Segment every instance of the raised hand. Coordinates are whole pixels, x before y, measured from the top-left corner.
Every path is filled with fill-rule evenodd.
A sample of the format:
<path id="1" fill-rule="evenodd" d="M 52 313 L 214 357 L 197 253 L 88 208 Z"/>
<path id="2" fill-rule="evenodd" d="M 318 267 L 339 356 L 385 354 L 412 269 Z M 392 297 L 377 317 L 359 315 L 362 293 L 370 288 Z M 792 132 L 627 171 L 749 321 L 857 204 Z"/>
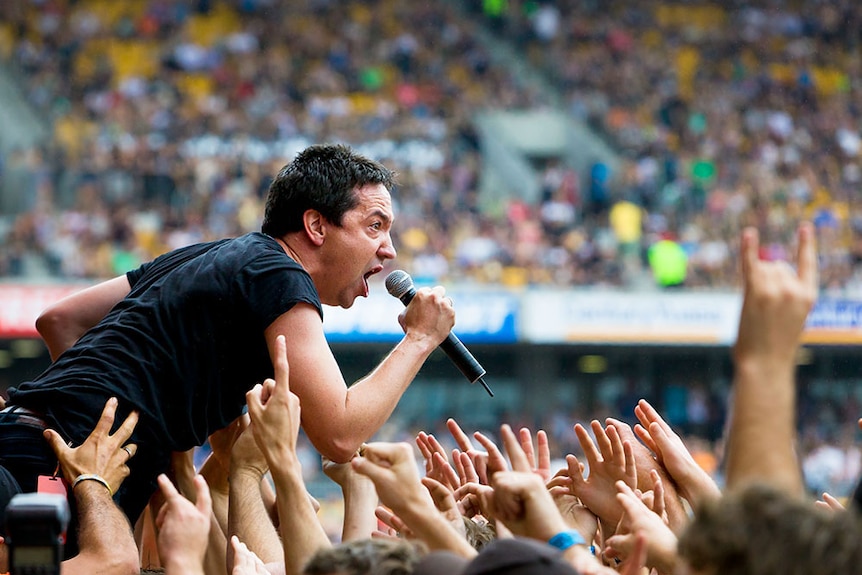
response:
<path id="1" fill-rule="evenodd" d="M 467 536 L 466 529 L 460 509 L 452 491 L 449 487 L 430 477 L 425 477 L 421 481 L 431 496 L 435 506 L 441 514 L 452 526 L 459 534 L 465 537 Z"/>
<path id="2" fill-rule="evenodd" d="M 248 414 L 243 414 L 225 427 L 212 433 L 208 439 L 214 461 L 218 463 L 225 472 L 229 472 L 230 466 L 231 450 L 236 440 L 239 436 L 249 424 L 250 420 Z"/>
<path id="3" fill-rule="evenodd" d="M 748 228 L 743 231 L 741 246 L 741 258 L 744 287 L 744 296 L 737 340 L 733 350 L 735 363 L 744 362 L 751 358 L 760 358 L 775 363 L 783 369 L 793 369 L 795 354 L 806 318 L 816 300 L 818 292 L 817 259 L 813 225 L 804 222 L 798 229 L 797 271 L 787 263 L 780 261 L 763 261 L 759 259 L 759 237 L 756 229 Z"/>
<path id="4" fill-rule="evenodd" d="M 611 426 L 606 431 L 598 421 L 592 421 L 591 428 L 596 437 L 595 444 L 586 429 L 580 424 L 575 424 L 575 431 L 589 467 L 589 474 L 587 478 L 583 478 L 580 461 L 573 455 L 567 455 L 568 474 L 572 481 L 571 486 L 572 491 L 603 523 L 606 528 L 610 528 L 618 523 L 623 511 L 616 499 L 616 491 L 615 482 L 621 480 L 633 488 L 637 488 L 637 471 L 631 442 L 622 442 L 615 428 Z"/>
<path id="5" fill-rule="evenodd" d="M 234 471 L 239 470 L 247 471 L 256 475 L 258 479 L 262 478 L 269 470 L 269 466 L 265 457 L 258 445 L 254 433 L 253 427 L 247 426 L 243 432 L 239 434 L 231 449 L 231 467 Z"/>
<path id="6" fill-rule="evenodd" d="M 635 550 L 638 536 L 642 534 L 646 536 L 647 559 L 645 563 L 663 573 L 673 573 L 675 568 L 677 539 L 663 518 L 651 509 L 635 491 L 623 481 L 616 483 L 618 501 L 625 511 L 615 534 L 606 540 L 605 556 L 613 558 L 626 558 Z"/>
<path id="7" fill-rule="evenodd" d="M 447 427 L 450 433 L 455 440 L 461 452 L 467 454 L 471 460 L 480 482 L 486 485 L 488 484 L 487 464 L 488 458 L 487 452 L 483 452 L 475 448 L 468 435 L 462 429 L 454 419 L 451 418 L 447 420 Z"/>
<path id="8" fill-rule="evenodd" d="M 285 337 L 281 335 L 277 338 L 275 350 L 274 373 L 275 379 L 266 379 L 263 384 L 257 384 L 246 395 L 249 415 L 251 419 L 254 438 L 274 473 L 281 458 L 297 459 L 295 451 L 300 427 L 300 405 L 299 398 L 289 390 L 289 367 L 287 359 Z"/>
<path id="9" fill-rule="evenodd" d="M 546 485 L 562 517 L 571 528 L 575 529 L 584 537 L 585 541 L 594 541 L 598 527 L 598 519 L 592 511 L 587 507 L 573 494 L 571 489 L 572 479 L 569 475 L 569 468 L 559 471 Z M 582 470 L 578 473 L 582 476 Z"/>
<path id="10" fill-rule="evenodd" d="M 415 505 L 425 509 L 433 507 L 433 503 L 427 491 L 421 485 L 412 447 L 406 443 L 390 443 L 379 442 L 367 444 L 363 450 L 362 455 L 354 458 L 351 462 L 355 471 L 370 478 L 375 485 L 382 504 L 401 516 L 404 510 Z"/>
<path id="11" fill-rule="evenodd" d="M 474 432 L 474 438 L 487 450 L 486 471 L 486 478 L 490 484 L 491 475 L 497 472 L 503 471 L 507 471 L 509 468 L 505 458 L 495 443 L 489 438 L 480 432 Z M 477 466 L 477 472 L 479 471 Z"/>
<path id="12" fill-rule="evenodd" d="M 230 541 L 234 554 L 234 566 L 231 575 L 270 575 L 262 560 L 242 542 L 236 536 L 232 536 Z"/>
<path id="13" fill-rule="evenodd" d="M 351 463 L 355 471 L 367 476 L 374 483 L 381 501 L 394 514 L 419 538 L 431 549 L 447 549 L 465 557 L 475 556 L 475 551 L 466 540 L 440 513 L 435 506 L 434 500 L 420 481 L 413 450 L 409 443 L 385 443 L 379 442 L 367 444 L 361 455 L 353 458 Z"/>
<path id="14" fill-rule="evenodd" d="M 640 423 L 633 428 L 636 434 L 655 454 L 656 459 L 664 468 L 673 480 L 680 494 L 694 507 L 699 507 L 704 501 L 722 496 L 720 490 L 712 478 L 696 462 L 682 440 L 646 400 L 641 399 L 635 409 L 635 413 Z"/>
<path id="15" fill-rule="evenodd" d="M 540 477 L 530 471 L 507 471 L 497 473 L 492 476 L 492 485 L 494 489 L 493 506 L 493 515 L 516 535 L 545 541 L 568 528 Z"/>
<path id="16" fill-rule="evenodd" d="M 480 478 L 474 464 L 474 459 L 467 453 L 456 449 L 452 451 L 453 466 L 459 478 L 460 484 L 462 486 L 468 483 L 480 483 Z"/>
<path id="17" fill-rule="evenodd" d="M 491 519 L 490 510 L 492 505 L 493 493 L 493 487 L 475 482 L 468 482 L 455 491 L 453 495 L 458 503 L 459 511 L 463 516 L 470 518 L 480 515 Z"/>
<path id="18" fill-rule="evenodd" d="M 378 537 L 383 536 L 394 538 L 402 537 L 408 539 L 415 539 L 416 537 L 407 525 L 394 513 L 388 508 L 382 505 L 375 508 L 375 517 L 387 527 L 387 531 L 375 533 L 374 536 Z"/>
<path id="19" fill-rule="evenodd" d="M 608 428 L 613 427 L 622 440 L 631 446 L 637 470 L 637 485 L 644 491 L 652 489 L 653 485 L 651 473 L 655 470 L 664 481 L 666 507 L 671 527 L 677 534 L 688 524 L 688 516 L 686 511 L 668 471 L 657 460 L 643 443 L 639 441 L 631 427 L 625 422 L 611 418 L 606 418 Z"/>
<path id="20" fill-rule="evenodd" d="M 449 463 L 445 449 L 434 436 L 421 431 L 417 436 L 416 443 L 425 462 L 425 466 L 426 476 L 435 479 L 453 491 L 458 488 L 462 484 L 459 476 L 455 469 Z"/>
<path id="21" fill-rule="evenodd" d="M 527 458 L 531 464 L 531 468 L 547 483 L 552 477 L 550 466 L 550 450 L 547 435 L 544 430 L 538 430 L 536 434 L 536 450 L 534 453 L 532 433 L 529 428 L 524 427 L 519 430 L 519 438 L 521 446 Z"/>
<path id="22" fill-rule="evenodd" d="M 155 522 L 158 529 L 157 543 L 162 562 L 168 573 L 203 574 L 203 560 L 207 547 L 212 509 L 209 489 L 204 479 L 199 474 L 193 479 L 196 492 L 196 503 L 192 503 L 178 492 L 166 475 L 162 474 L 158 477 L 158 483 L 165 502 L 161 509 Z"/>

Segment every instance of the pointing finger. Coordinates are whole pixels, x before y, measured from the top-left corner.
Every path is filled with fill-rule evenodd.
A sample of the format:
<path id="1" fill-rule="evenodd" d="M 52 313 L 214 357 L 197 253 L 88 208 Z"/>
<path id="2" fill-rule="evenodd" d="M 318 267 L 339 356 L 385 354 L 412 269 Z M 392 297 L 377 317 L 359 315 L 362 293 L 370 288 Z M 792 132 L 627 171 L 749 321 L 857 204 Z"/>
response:
<path id="1" fill-rule="evenodd" d="M 757 229 L 751 227 L 744 229 L 741 240 L 741 258 L 743 282 L 747 286 L 750 280 L 750 277 L 759 259 L 759 235 Z"/>
<path id="2" fill-rule="evenodd" d="M 797 255 L 798 277 L 811 289 L 816 291 L 818 282 L 817 277 L 817 263 L 816 242 L 813 227 L 808 221 L 800 225 L 798 232 L 798 251 Z"/>

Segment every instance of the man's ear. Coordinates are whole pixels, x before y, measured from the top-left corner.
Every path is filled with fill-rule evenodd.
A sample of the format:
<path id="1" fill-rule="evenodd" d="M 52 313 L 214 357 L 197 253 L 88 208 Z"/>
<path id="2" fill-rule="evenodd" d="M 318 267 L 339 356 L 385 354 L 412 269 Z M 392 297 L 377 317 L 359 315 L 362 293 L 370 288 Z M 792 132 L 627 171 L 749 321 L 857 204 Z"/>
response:
<path id="1" fill-rule="evenodd" d="M 320 212 L 310 209 L 304 212 L 303 217 L 304 227 L 306 235 L 314 245 L 319 246 L 323 244 L 326 232 L 326 221 Z"/>

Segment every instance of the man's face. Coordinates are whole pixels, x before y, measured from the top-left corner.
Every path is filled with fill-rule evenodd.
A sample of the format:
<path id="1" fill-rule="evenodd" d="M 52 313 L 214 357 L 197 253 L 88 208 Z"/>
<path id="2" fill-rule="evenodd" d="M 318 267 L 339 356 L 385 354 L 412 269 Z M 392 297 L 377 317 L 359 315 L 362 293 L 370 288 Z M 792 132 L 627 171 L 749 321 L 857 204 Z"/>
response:
<path id="1" fill-rule="evenodd" d="M 324 244 L 324 267 L 321 276 L 324 280 L 317 285 L 322 303 L 350 308 L 357 296 L 368 297 L 368 277 L 382 271 L 386 260 L 394 258 L 396 254 L 391 238 L 390 232 L 394 217 L 390 194 L 384 185 L 379 184 L 362 187 L 355 191 L 358 200 L 358 205 L 344 215 L 341 227 L 328 224 Z"/>

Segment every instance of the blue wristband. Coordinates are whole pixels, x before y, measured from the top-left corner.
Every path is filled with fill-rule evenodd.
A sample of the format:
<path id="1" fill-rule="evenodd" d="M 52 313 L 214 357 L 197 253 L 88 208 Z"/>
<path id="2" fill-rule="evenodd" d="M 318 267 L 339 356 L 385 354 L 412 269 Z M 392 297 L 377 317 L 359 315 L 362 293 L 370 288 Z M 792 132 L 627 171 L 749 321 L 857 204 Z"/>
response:
<path id="1" fill-rule="evenodd" d="M 585 545 L 586 542 L 582 535 L 576 530 L 566 530 L 555 535 L 548 540 L 548 544 L 563 551 L 575 545 Z"/>

